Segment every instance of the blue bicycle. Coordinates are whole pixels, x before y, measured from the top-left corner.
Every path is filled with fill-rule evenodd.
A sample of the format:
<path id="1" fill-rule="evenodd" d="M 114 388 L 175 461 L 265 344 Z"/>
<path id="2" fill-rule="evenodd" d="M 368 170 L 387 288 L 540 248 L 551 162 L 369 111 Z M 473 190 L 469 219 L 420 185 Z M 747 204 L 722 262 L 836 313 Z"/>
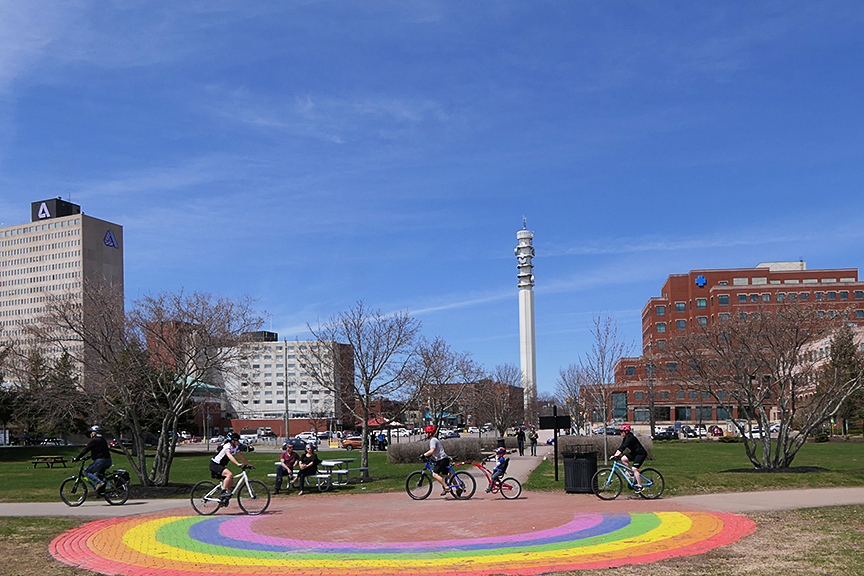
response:
<path id="1" fill-rule="evenodd" d="M 631 469 L 615 460 L 612 466 L 599 469 L 592 478 L 592 491 L 599 498 L 605 500 L 613 500 L 619 496 L 626 481 L 629 489 L 636 491 L 638 486 Z M 642 479 L 642 488 L 637 493 L 642 497 L 648 499 L 655 499 L 661 496 L 665 487 L 665 482 L 660 472 L 652 468 L 638 469 Z"/>
<path id="2" fill-rule="evenodd" d="M 427 460 L 423 470 L 413 472 L 406 478 L 406 490 L 411 499 L 422 500 L 429 496 L 433 488 L 437 483 L 432 476 L 434 468 L 431 461 Z M 457 499 L 465 500 L 472 497 L 476 489 L 476 483 L 474 477 L 466 471 L 455 472 L 452 466 L 448 466 L 444 478 L 448 491 Z"/>

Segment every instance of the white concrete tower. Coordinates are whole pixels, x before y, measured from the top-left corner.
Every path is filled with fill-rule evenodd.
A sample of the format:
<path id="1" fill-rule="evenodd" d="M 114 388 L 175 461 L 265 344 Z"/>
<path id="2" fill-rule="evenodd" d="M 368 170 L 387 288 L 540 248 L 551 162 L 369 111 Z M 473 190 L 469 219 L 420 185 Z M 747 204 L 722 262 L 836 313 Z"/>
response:
<path id="1" fill-rule="evenodd" d="M 523 217 L 523 230 L 517 232 L 518 246 L 514 249 L 518 264 L 519 310 L 520 353 L 525 416 L 526 420 L 535 416 L 534 411 L 537 397 L 536 380 L 535 326 L 534 317 L 534 280 L 532 260 L 535 254 L 533 246 L 533 232 L 527 230 L 526 222 Z"/>

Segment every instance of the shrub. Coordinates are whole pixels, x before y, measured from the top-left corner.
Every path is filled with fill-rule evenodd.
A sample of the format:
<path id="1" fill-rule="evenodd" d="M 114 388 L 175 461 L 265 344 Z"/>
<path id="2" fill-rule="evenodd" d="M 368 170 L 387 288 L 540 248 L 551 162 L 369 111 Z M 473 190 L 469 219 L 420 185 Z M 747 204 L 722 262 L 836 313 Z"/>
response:
<path id="1" fill-rule="evenodd" d="M 736 436 L 721 436 L 717 438 L 717 442 L 726 443 L 739 443 L 743 442 L 743 438 Z"/>
<path id="2" fill-rule="evenodd" d="M 597 451 L 602 459 L 604 444 L 604 437 L 601 435 L 583 436 L 560 436 L 558 440 L 559 446 L 559 453 L 581 451 L 593 451 Z M 654 460 L 653 449 L 653 442 L 651 438 L 636 433 L 637 438 L 648 453 L 648 459 Z M 607 441 L 608 454 L 612 455 L 617 450 L 621 443 L 621 437 L 609 437 Z"/>
<path id="3" fill-rule="evenodd" d="M 483 438 L 480 442 L 481 449 L 486 452 L 493 452 L 498 446 L 498 438 Z M 518 445 L 517 441 L 515 437 L 505 437 L 505 448 L 509 450 L 516 449 Z M 529 445 L 526 441 L 526 447 Z"/>
<path id="4" fill-rule="evenodd" d="M 822 443 L 830 441 L 829 440 L 829 436 L 826 432 L 823 432 L 816 434 L 814 438 L 814 442 L 818 443 Z"/>
<path id="5" fill-rule="evenodd" d="M 443 447 L 448 456 L 454 461 L 479 461 L 482 457 L 480 444 L 476 438 L 456 438 L 452 439 L 442 440 Z M 388 462 L 392 464 L 411 464 L 419 462 L 421 455 L 429 450 L 429 443 L 426 439 L 416 442 L 392 444 L 388 447 Z"/>

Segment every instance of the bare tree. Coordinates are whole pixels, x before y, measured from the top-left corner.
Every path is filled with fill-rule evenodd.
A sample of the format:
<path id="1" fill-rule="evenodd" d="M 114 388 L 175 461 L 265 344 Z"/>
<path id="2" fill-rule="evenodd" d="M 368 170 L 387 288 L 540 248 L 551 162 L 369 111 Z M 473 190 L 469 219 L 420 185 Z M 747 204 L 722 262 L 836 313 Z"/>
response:
<path id="1" fill-rule="evenodd" d="M 608 438 L 605 432 L 605 427 L 612 415 L 612 395 L 617 389 L 614 380 L 614 368 L 618 361 L 630 353 L 632 345 L 625 342 L 619 333 L 617 324 L 611 316 L 598 314 L 593 320 L 589 330 L 593 339 L 591 349 L 580 358 L 579 366 L 584 376 L 585 381 L 582 387 L 586 404 L 591 414 L 598 413 L 602 415 L 604 428 L 604 460 L 608 460 Z"/>
<path id="2" fill-rule="evenodd" d="M 789 466 L 808 436 L 837 411 L 844 401 L 862 387 L 861 367 L 850 373 L 837 371 L 836 377 L 819 379 L 818 359 L 812 348 L 816 341 L 827 336 L 837 322 L 824 316 L 810 303 L 788 303 L 774 308 L 758 308 L 749 313 L 704 327 L 699 333 L 680 338 L 670 350 L 682 368 L 678 371 L 683 384 L 709 395 L 731 417 L 735 408 L 740 418 L 731 420 L 743 438 L 746 454 L 756 468 L 784 468 Z M 779 426 L 776 441 L 772 441 L 770 431 L 772 407 L 776 409 Z M 751 420 L 759 426 L 759 435 L 754 439 L 748 434 Z M 793 432 L 793 423 L 801 428 Z"/>
<path id="3" fill-rule="evenodd" d="M 298 352 L 303 369 L 319 386 L 332 392 L 335 397 L 340 398 L 348 412 L 362 422 L 361 466 L 368 467 L 369 423 L 372 402 L 378 397 L 390 397 L 406 385 L 406 370 L 415 353 L 415 344 L 421 323 L 406 312 L 385 314 L 379 310 L 371 310 L 361 301 L 346 311 L 338 313 L 325 323 L 309 329 L 317 343 Z M 329 372 L 348 373 L 342 368 L 352 366 L 353 381 L 334 380 Z M 346 352 L 346 343 L 350 349 Z"/>
<path id="4" fill-rule="evenodd" d="M 406 372 L 406 379 L 410 384 L 413 396 L 421 410 L 426 410 L 433 425 L 440 426 L 446 415 L 458 412 L 471 403 L 470 393 L 475 383 L 482 378 L 482 370 L 472 359 L 470 353 L 461 353 L 453 351 L 443 339 L 437 337 L 431 341 L 422 339 L 417 347 L 415 355 Z"/>
<path id="5" fill-rule="evenodd" d="M 252 311 L 249 299 L 238 300 L 201 293 L 165 293 L 143 296 L 126 315 L 121 291 L 109 284 L 91 283 L 80 299 L 61 296 L 49 300 L 45 315 L 27 328 L 35 342 L 64 350 L 82 370 L 81 390 L 88 395 L 93 411 L 116 437 L 119 429 L 128 430 L 133 442 L 132 450 L 123 449 L 142 484 L 167 485 L 176 446 L 178 422 L 193 411 L 192 396 L 202 388 L 218 382 L 221 374 L 236 366 L 241 343 L 248 333 L 260 327 L 264 321 Z M 155 456 L 149 466 L 144 449 L 145 435 L 154 430 L 158 437 Z"/>
<path id="6" fill-rule="evenodd" d="M 521 387 L 522 383 L 521 370 L 513 364 L 508 363 L 501 365 L 497 365 L 489 375 L 477 385 L 479 398 L 478 405 L 481 414 L 491 422 L 502 438 L 506 433 L 507 428 L 521 423 L 524 417 L 524 395 Z"/>
<path id="7" fill-rule="evenodd" d="M 580 365 L 576 364 L 571 364 L 565 369 L 560 369 L 558 378 L 556 381 L 556 397 L 559 403 L 566 405 L 570 417 L 574 427 L 578 428 L 582 428 L 586 426 L 585 418 L 586 412 L 586 408 L 583 395 L 586 391 L 582 389 L 587 383 L 587 375 Z"/>

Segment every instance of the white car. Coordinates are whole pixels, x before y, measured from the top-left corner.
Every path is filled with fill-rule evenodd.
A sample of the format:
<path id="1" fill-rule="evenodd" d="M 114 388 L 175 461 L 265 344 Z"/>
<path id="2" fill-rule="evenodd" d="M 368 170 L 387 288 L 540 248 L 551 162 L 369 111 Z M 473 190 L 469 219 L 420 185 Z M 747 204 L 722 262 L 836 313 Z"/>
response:
<path id="1" fill-rule="evenodd" d="M 295 437 L 302 440 L 308 443 L 317 443 L 318 440 L 317 435 L 311 432 L 302 432 Z"/>
<path id="2" fill-rule="evenodd" d="M 479 429 L 476 427 L 470 427 L 467 429 L 467 433 L 470 434 L 477 434 L 479 433 Z"/>

